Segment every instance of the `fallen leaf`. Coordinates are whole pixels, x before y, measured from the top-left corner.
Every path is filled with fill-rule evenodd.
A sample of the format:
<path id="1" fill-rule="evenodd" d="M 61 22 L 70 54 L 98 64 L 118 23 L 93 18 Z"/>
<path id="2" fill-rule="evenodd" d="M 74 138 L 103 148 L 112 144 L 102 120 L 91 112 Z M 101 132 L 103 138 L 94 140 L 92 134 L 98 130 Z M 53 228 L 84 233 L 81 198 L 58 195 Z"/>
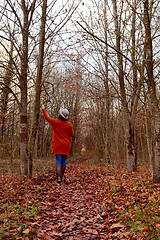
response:
<path id="1" fill-rule="evenodd" d="M 139 233 L 137 237 L 137 240 L 141 240 L 145 238 L 144 237 L 145 235 L 141 233 Z"/>
<path id="2" fill-rule="evenodd" d="M 126 232 L 124 233 L 123 234 L 124 237 L 129 237 L 129 240 L 133 234 L 130 232 Z"/>
<path id="3" fill-rule="evenodd" d="M 20 226 L 17 230 L 20 232 L 22 232 L 22 226 Z"/>
<path id="4" fill-rule="evenodd" d="M 111 225 L 110 230 L 113 232 L 115 232 L 121 228 L 125 228 L 123 227 L 125 226 L 119 223 L 114 223 L 116 224 Z"/>
<path id="5" fill-rule="evenodd" d="M 83 221 L 85 220 L 85 217 L 81 217 L 80 220 Z"/>
<path id="6" fill-rule="evenodd" d="M 44 237 L 45 233 L 45 231 L 41 230 L 39 230 L 37 234 L 37 237 Z"/>
<path id="7" fill-rule="evenodd" d="M 22 232 L 24 233 L 22 234 L 29 234 L 30 233 L 30 229 L 28 228 Z"/>
<path id="8" fill-rule="evenodd" d="M 2 217 L 0 217 L 0 222 L 5 222 L 5 219 Z"/>
<path id="9" fill-rule="evenodd" d="M 160 229 L 160 224 L 155 224 L 156 228 Z"/>
<path id="10" fill-rule="evenodd" d="M 148 201 L 154 201 L 155 199 L 153 195 L 148 197 Z"/>
<path id="11" fill-rule="evenodd" d="M 61 233 L 59 233 L 53 230 L 50 235 L 50 236 L 57 237 L 62 237 L 63 234 Z"/>
<path id="12" fill-rule="evenodd" d="M 98 235 L 98 232 L 97 231 L 93 229 L 83 228 L 84 233 L 89 234 L 89 233 L 94 235 Z"/>

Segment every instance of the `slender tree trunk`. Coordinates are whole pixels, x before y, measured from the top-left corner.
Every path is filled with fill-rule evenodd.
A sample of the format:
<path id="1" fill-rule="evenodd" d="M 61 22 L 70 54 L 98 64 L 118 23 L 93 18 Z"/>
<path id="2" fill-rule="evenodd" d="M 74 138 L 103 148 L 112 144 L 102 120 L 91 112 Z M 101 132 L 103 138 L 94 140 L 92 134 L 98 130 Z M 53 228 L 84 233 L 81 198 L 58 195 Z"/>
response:
<path id="1" fill-rule="evenodd" d="M 151 167 L 152 167 L 152 152 L 153 154 L 152 147 L 152 139 L 151 135 L 149 131 L 149 128 L 151 128 L 152 130 L 150 131 L 154 131 L 153 130 L 152 125 L 152 118 L 151 120 L 150 118 L 151 122 L 149 127 L 148 121 L 147 105 L 146 107 L 146 105 L 144 106 L 145 116 L 145 133 L 146 137 L 147 149 L 148 154 Z M 146 93 L 147 95 L 146 91 L 145 86 L 143 86 L 143 90 L 144 100 L 145 103 L 147 102 Z M 145 57 L 144 58 L 145 60 Z"/>
<path id="2" fill-rule="evenodd" d="M 42 81 L 42 74 L 44 58 L 44 54 L 45 38 L 45 32 L 46 16 L 47 4 L 47 0 L 43 0 L 42 13 L 41 24 L 39 48 L 39 56 L 38 60 L 37 73 L 35 91 L 34 109 L 33 112 L 33 120 L 32 124 L 31 133 L 29 141 L 29 178 L 33 177 L 32 176 L 33 162 L 33 157 L 36 139 L 37 132 L 39 124 L 39 120 L 40 102 L 41 89 Z"/>
<path id="3" fill-rule="evenodd" d="M 153 155 L 152 164 L 152 174 L 153 182 L 156 183 L 160 183 L 160 111 L 155 115 L 156 123 L 156 137 Z"/>
<path id="4" fill-rule="evenodd" d="M 104 151 L 105 159 L 110 163 L 111 156 L 110 155 L 110 130 L 111 132 L 110 125 L 110 114 L 109 116 L 110 110 L 110 105 L 109 92 L 109 88 L 108 81 L 109 83 L 108 76 L 108 46 L 107 44 L 108 40 L 108 36 L 107 32 L 108 30 L 107 13 L 106 9 L 107 5 L 107 0 L 104 0 L 104 24 L 105 30 L 104 28 L 105 34 L 105 43 L 106 41 L 105 48 L 105 60 L 104 58 L 105 64 L 105 78 L 104 83 L 106 94 L 106 117 L 105 132 L 104 147 L 105 145 Z"/>
<path id="5" fill-rule="evenodd" d="M 131 33 L 132 43 L 131 58 L 133 64 L 132 68 L 133 74 L 133 84 L 134 92 L 136 92 L 137 88 L 137 74 L 136 61 L 135 57 L 136 55 L 135 50 L 136 52 L 135 47 L 135 37 L 136 29 L 135 25 L 136 19 L 136 4 L 137 0 L 134 0 L 134 2 L 132 14 L 132 28 Z"/>
<path id="6" fill-rule="evenodd" d="M 10 92 L 10 89 L 9 89 L 12 78 L 13 72 L 12 67 L 13 69 L 13 41 L 11 41 L 11 45 L 9 58 L 8 65 L 6 72 L 6 73 L 3 80 L 4 82 L 4 86 L 2 92 L 2 103 L 0 107 L 1 111 L 1 117 L 2 115 L 1 119 L 0 132 L 0 140 L 4 139 L 3 138 L 4 133 L 5 119 L 7 111 L 8 100 L 8 96 Z"/>
<path id="7" fill-rule="evenodd" d="M 117 56 L 118 60 L 119 78 L 120 89 L 122 106 L 123 112 L 124 123 L 125 135 L 126 146 L 127 156 L 127 167 L 128 171 L 135 171 L 136 169 L 136 157 L 134 141 L 134 130 L 132 124 L 131 125 L 130 114 L 128 108 L 128 104 L 126 99 L 125 86 L 124 81 L 123 62 L 122 54 L 120 54 L 121 50 L 120 46 L 121 42 L 120 30 L 119 26 L 117 8 L 117 2 L 116 0 L 112 0 L 113 4 L 113 10 L 115 27 L 116 41 L 116 47 L 118 51 Z"/>
<path id="8" fill-rule="evenodd" d="M 135 54 L 136 49 L 135 44 L 135 39 L 136 29 L 135 25 L 136 21 L 136 10 L 137 0 L 134 0 L 133 6 L 132 17 L 132 24 L 131 37 L 132 41 L 131 58 L 132 62 L 133 82 L 133 90 L 131 106 L 131 117 L 130 115 L 131 130 L 133 133 L 132 139 L 132 143 L 134 147 L 134 169 L 132 170 L 136 170 L 137 168 L 137 154 L 136 139 L 135 134 L 136 136 L 135 127 L 135 122 L 137 109 L 138 101 L 138 97 L 140 93 L 142 83 L 141 78 L 138 84 L 137 77 L 136 59 L 136 52 Z"/>
<path id="9" fill-rule="evenodd" d="M 78 125 L 78 116 L 79 110 L 78 106 L 79 102 L 79 86 L 77 81 L 76 84 L 76 94 L 77 92 L 76 97 L 73 111 L 74 113 L 73 117 L 74 116 L 73 130 L 74 128 L 74 136 L 73 136 L 71 141 L 72 141 L 70 152 L 70 154 L 73 154 L 74 149 L 75 141 L 77 135 Z"/>
<path id="10" fill-rule="evenodd" d="M 147 80 L 148 89 L 150 94 L 152 114 L 154 119 L 155 125 L 155 130 L 154 143 L 152 159 L 152 166 L 153 182 L 158 183 L 160 183 L 160 111 L 156 93 L 156 87 L 154 79 L 153 70 L 153 50 L 152 45 L 151 26 L 151 20 L 149 12 L 149 2 L 150 1 L 146 0 L 144 2 L 144 19 L 145 35 L 146 55 L 146 60 Z"/>
<path id="11" fill-rule="evenodd" d="M 21 164 L 21 177 L 27 177 L 28 175 L 28 153 L 27 146 L 28 142 L 27 129 L 27 81 L 28 61 L 28 11 L 25 5 L 25 1 L 23 0 L 22 1 L 23 20 L 22 37 L 22 48 L 21 67 L 20 83 L 21 93 L 21 103 L 20 122 L 20 144 Z"/>

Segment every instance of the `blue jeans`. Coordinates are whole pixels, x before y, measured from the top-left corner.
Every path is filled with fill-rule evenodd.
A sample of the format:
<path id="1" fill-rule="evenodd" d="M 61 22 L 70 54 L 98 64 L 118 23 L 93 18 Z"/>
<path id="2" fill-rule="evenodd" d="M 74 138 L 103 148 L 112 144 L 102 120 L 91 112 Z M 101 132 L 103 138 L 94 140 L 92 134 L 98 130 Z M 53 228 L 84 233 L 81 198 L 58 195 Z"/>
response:
<path id="1" fill-rule="evenodd" d="M 67 155 L 56 154 L 56 165 L 61 165 L 61 167 L 66 167 L 66 163 Z"/>

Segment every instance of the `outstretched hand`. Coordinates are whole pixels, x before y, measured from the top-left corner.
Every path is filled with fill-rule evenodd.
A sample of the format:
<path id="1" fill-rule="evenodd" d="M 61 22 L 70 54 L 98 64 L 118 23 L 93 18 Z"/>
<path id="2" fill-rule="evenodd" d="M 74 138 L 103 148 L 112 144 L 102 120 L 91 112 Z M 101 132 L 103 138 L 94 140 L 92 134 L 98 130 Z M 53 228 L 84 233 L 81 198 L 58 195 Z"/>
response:
<path id="1" fill-rule="evenodd" d="M 41 107 L 42 110 L 46 108 L 45 107 L 43 104 Z"/>

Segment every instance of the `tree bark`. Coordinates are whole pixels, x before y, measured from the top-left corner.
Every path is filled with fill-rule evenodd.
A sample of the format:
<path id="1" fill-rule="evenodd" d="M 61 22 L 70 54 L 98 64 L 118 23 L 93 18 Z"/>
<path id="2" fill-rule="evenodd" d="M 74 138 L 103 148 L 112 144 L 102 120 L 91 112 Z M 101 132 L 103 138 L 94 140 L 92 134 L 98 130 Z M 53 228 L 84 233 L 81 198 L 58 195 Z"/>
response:
<path id="1" fill-rule="evenodd" d="M 118 66 L 119 74 L 118 72 L 119 78 L 120 90 L 121 100 L 123 112 L 124 125 L 125 133 L 126 150 L 127 166 L 128 171 L 135 171 L 136 169 L 136 154 L 134 142 L 134 129 L 131 122 L 130 115 L 127 102 L 125 88 L 124 79 L 123 64 L 123 60 L 121 52 L 121 46 L 120 48 L 121 42 L 120 30 L 119 26 L 117 8 L 117 2 L 116 0 L 112 0 L 113 4 L 113 12 L 115 28 L 116 42 L 117 56 L 118 62 Z"/>
<path id="2" fill-rule="evenodd" d="M 33 113 L 33 117 L 31 131 L 29 142 L 29 178 L 33 177 L 32 176 L 33 162 L 33 157 L 36 139 L 37 132 L 39 124 L 39 120 L 40 104 L 40 100 L 42 81 L 42 77 L 43 73 L 42 72 L 43 68 L 44 56 L 45 36 L 45 32 L 46 16 L 47 4 L 47 0 L 43 0 L 42 13 L 41 23 L 41 27 L 39 41 L 39 53 L 37 71 L 36 81 L 35 92 L 35 96 Z"/>
<path id="3" fill-rule="evenodd" d="M 104 0 L 104 24 L 105 30 L 104 28 L 105 36 L 105 60 L 104 58 L 105 64 L 105 78 L 104 82 L 106 97 L 106 121 L 105 126 L 104 143 L 104 156 L 108 163 L 110 163 L 111 156 L 110 155 L 110 130 L 111 132 L 110 125 L 110 106 L 109 89 L 108 71 L 108 54 L 109 56 L 108 49 L 108 44 L 107 46 L 108 39 L 108 35 L 107 33 L 108 29 L 107 12 L 106 8 L 107 6 L 107 0 Z"/>
<path id="4" fill-rule="evenodd" d="M 28 11 L 25 4 L 25 0 L 22 0 L 23 21 L 22 34 L 22 47 L 21 66 L 20 81 L 21 95 L 21 99 L 20 126 L 20 144 L 21 164 L 21 177 L 28 177 L 28 152 L 27 145 L 28 141 L 27 126 L 27 81 L 28 61 Z"/>
<path id="5" fill-rule="evenodd" d="M 154 141 L 152 159 L 152 174 L 153 182 L 156 183 L 160 183 L 160 114 L 159 103 L 157 97 L 155 79 L 154 81 L 153 66 L 153 50 L 152 45 L 151 26 L 151 18 L 149 12 L 149 2 L 150 1 L 146 0 L 144 2 L 144 17 L 145 37 L 146 57 L 146 65 L 147 77 L 146 81 L 148 86 L 148 90 L 150 95 L 151 103 L 152 115 L 154 120 L 155 126 L 155 130 Z"/>
<path id="6" fill-rule="evenodd" d="M 2 90 L 2 101 L 0 109 L 1 109 L 1 114 L 2 118 L 1 116 L 0 133 L 0 140 L 3 140 L 4 130 L 5 123 L 5 119 L 7 111 L 8 100 L 8 96 L 10 92 L 10 84 L 12 79 L 13 73 L 13 58 L 12 60 L 13 54 L 13 41 L 11 41 L 11 45 L 9 57 L 8 66 L 6 72 L 6 73 L 3 80 L 4 84 L 4 86 Z"/>

